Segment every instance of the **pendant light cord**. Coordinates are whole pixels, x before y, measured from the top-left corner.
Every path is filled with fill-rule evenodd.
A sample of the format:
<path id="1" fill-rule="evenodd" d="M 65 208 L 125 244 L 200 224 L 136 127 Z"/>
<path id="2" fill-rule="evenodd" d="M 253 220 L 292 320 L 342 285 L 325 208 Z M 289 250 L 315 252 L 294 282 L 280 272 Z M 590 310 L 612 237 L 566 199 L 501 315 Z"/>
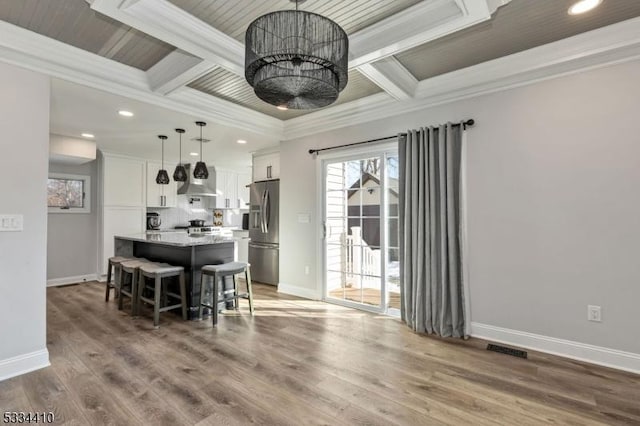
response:
<path id="1" fill-rule="evenodd" d="M 179 135 L 179 165 L 182 165 L 181 158 L 181 138 L 182 134 L 180 132 Z"/>
<path id="2" fill-rule="evenodd" d="M 202 130 L 202 126 L 200 126 L 200 161 L 202 162 L 203 147 Z"/>
<path id="3" fill-rule="evenodd" d="M 161 148 L 162 156 L 162 165 L 161 167 L 164 171 L 164 139 L 162 139 L 162 150 Z"/>

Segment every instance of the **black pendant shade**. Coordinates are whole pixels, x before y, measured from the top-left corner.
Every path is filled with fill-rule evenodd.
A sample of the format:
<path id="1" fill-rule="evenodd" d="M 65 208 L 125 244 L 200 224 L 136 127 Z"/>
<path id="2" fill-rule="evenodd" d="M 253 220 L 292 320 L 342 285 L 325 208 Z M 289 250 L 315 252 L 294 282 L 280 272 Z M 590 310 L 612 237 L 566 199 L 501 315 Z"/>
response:
<path id="1" fill-rule="evenodd" d="M 158 138 L 161 139 L 162 143 L 162 165 L 156 177 L 156 183 L 162 185 L 167 185 L 171 182 L 170 181 L 167 171 L 164 168 L 164 142 L 167 138 L 167 136 L 163 135 L 159 135 Z"/>
<path id="2" fill-rule="evenodd" d="M 193 174 L 195 178 L 200 179 L 208 179 L 209 173 L 206 164 L 202 161 L 203 145 L 202 129 L 207 123 L 200 121 L 194 123 L 200 127 L 200 139 L 199 137 L 200 145 L 200 161 L 197 162 Z"/>
<path id="3" fill-rule="evenodd" d="M 194 177 L 198 179 L 208 179 L 209 175 L 209 173 L 207 167 L 205 163 L 201 161 L 198 161 L 194 169 Z"/>
<path id="4" fill-rule="evenodd" d="M 186 182 L 188 176 L 186 170 L 181 161 L 181 151 L 182 153 L 181 140 L 182 134 L 185 133 L 185 130 L 179 128 L 174 130 L 179 134 L 179 162 L 174 171 L 173 176 L 174 181 L 179 182 Z"/>
<path id="5" fill-rule="evenodd" d="M 348 78 L 348 38 L 346 33 L 338 24 L 327 18 L 317 14 L 298 10 L 296 0 L 296 10 L 277 11 L 259 17 L 248 26 L 245 38 L 245 76 L 247 81 L 253 88 L 258 97 L 269 104 L 290 109 L 309 109 L 323 107 L 335 102 L 339 94 L 346 86 Z"/>

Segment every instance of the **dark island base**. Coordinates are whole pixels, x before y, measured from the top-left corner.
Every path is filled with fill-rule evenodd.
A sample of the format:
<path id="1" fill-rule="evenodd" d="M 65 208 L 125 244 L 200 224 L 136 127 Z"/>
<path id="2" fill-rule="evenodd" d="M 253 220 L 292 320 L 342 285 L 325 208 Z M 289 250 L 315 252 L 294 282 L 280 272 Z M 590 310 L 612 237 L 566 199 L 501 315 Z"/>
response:
<path id="1" fill-rule="evenodd" d="M 234 242 L 220 243 L 208 245 L 200 245 L 183 247 L 150 243 L 121 239 L 115 237 L 115 255 L 144 258 L 156 262 L 162 262 L 177 266 L 183 266 L 185 270 L 188 305 L 188 319 L 193 320 L 198 319 L 198 312 L 200 300 L 200 290 L 201 268 L 205 265 L 226 263 L 234 261 Z M 234 306 L 233 302 L 227 302 L 226 307 L 223 302 L 219 305 L 219 309 L 232 309 Z M 225 280 L 225 290 L 233 288 L 231 276 Z M 206 307 L 203 315 L 208 316 L 212 313 Z"/>

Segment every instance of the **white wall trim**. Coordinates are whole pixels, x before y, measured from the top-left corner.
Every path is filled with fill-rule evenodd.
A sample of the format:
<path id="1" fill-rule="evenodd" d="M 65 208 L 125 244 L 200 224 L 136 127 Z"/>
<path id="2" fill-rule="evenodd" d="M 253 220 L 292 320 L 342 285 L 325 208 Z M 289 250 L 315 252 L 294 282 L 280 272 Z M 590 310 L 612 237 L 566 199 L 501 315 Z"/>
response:
<path id="1" fill-rule="evenodd" d="M 21 355 L 3 360 L 0 360 L 0 381 L 31 372 L 40 369 L 50 366 L 48 349 L 44 348 L 44 349 Z"/>
<path id="2" fill-rule="evenodd" d="M 47 280 L 47 287 L 52 287 L 65 285 L 86 282 L 93 281 L 97 281 L 99 277 L 95 273 L 93 274 L 82 275 L 50 279 Z"/>
<path id="3" fill-rule="evenodd" d="M 300 297 L 313 300 L 322 300 L 321 294 L 315 289 L 304 288 L 282 283 L 278 283 L 278 293 L 281 293 Z"/>
<path id="4" fill-rule="evenodd" d="M 473 322 L 471 322 L 471 335 L 474 337 L 519 347 L 577 360 L 630 372 L 640 374 L 640 354 L 622 351 L 583 343 L 525 332 Z"/>

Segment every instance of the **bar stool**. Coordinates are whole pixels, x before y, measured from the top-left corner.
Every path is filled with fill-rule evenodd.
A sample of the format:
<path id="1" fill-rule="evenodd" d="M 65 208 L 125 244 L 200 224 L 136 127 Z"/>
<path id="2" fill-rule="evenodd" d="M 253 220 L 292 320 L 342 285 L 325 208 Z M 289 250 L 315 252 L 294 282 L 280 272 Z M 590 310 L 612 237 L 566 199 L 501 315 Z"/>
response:
<path id="1" fill-rule="evenodd" d="M 114 296 L 117 297 L 118 296 L 119 286 L 120 264 L 124 261 L 133 260 L 133 258 L 117 256 L 109 257 L 108 264 L 107 276 L 106 285 L 105 302 L 109 302 L 111 288 L 114 288 Z M 111 283 L 112 276 L 114 281 L 115 282 Z"/>
<path id="2" fill-rule="evenodd" d="M 202 267 L 201 272 L 200 295 L 199 318 L 202 318 L 204 306 L 212 309 L 212 317 L 213 325 L 216 326 L 218 318 L 218 302 L 230 299 L 236 299 L 243 298 L 248 299 L 251 316 L 254 312 L 253 303 L 252 286 L 250 272 L 250 264 L 242 262 L 230 262 L 217 265 L 206 265 Z M 228 296 L 223 292 L 224 297 L 220 301 L 218 298 L 218 284 L 220 280 L 224 283 L 225 276 L 233 276 L 234 296 Z M 212 305 L 203 304 L 204 289 L 206 276 L 213 276 Z M 236 287 L 235 274 L 245 273 L 247 293 L 239 294 Z M 238 306 L 236 302 L 236 310 Z"/>
<path id="3" fill-rule="evenodd" d="M 139 266 L 138 294 L 137 298 L 138 302 L 143 301 L 153 305 L 154 309 L 154 325 L 157 329 L 159 325 L 159 313 L 182 307 L 182 318 L 187 321 L 187 310 L 186 289 L 184 268 L 181 266 L 174 266 L 164 263 L 159 264 L 155 263 L 147 263 Z M 179 280 L 179 287 L 180 295 L 168 291 L 164 278 L 176 277 L 177 276 Z M 143 296 L 143 292 L 145 288 L 144 281 L 145 277 L 154 280 L 154 299 L 150 299 Z M 169 296 L 180 300 L 180 304 L 167 305 Z M 161 306 L 161 297 L 164 301 L 164 306 Z"/>
<path id="4" fill-rule="evenodd" d="M 143 258 L 134 258 L 134 259 L 120 262 L 120 273 L 118 285 L 119 289 L 118 309 L 123 310 L 123 296 L 128 296 L 131 300 L 131 311 L 134 316 L 138 314 L 138 302 L 137 298 L 138 292 L 138 270 L 142 265 L 150 263 L 149 261 Z M 131 289 L 130 291 L 125 288 L 125 274 L 131 274 Z"/>

